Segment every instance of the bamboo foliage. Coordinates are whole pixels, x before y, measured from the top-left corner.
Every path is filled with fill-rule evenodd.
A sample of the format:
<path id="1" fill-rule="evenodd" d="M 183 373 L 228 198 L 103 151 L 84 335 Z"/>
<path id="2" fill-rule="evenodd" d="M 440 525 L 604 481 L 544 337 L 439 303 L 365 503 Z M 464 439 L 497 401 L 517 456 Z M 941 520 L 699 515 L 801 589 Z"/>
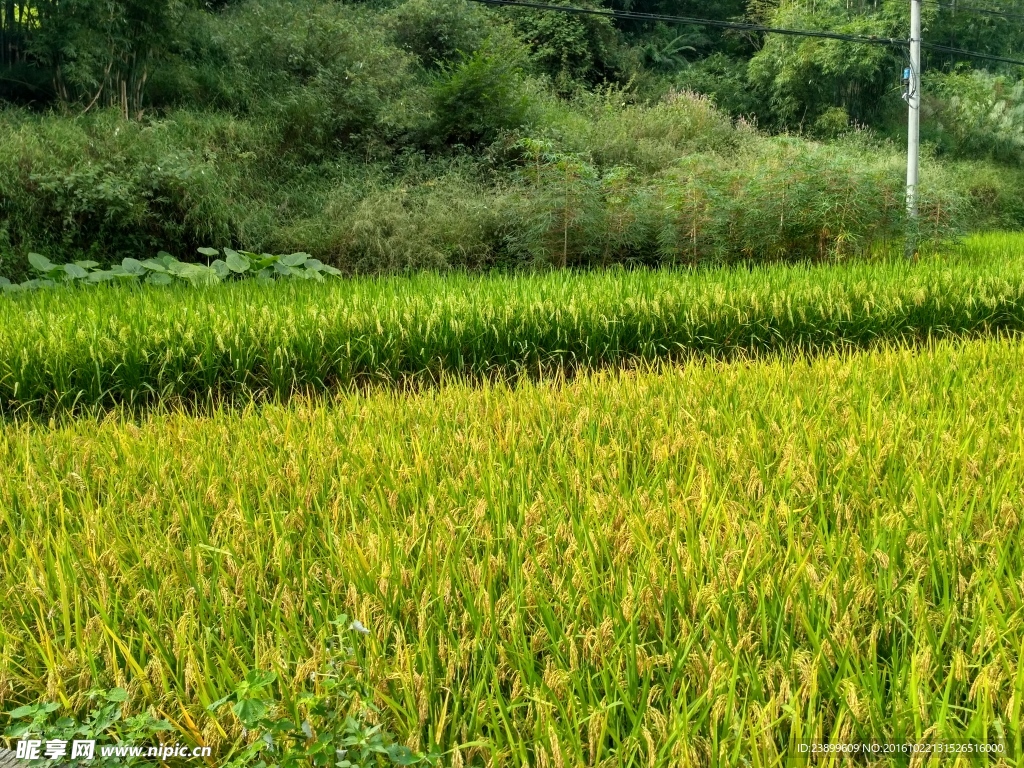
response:
<path id="1" fill-rule="evenodd" d="M 25 54 L 24 46 L 26 34 L 30 30 L 36 16 L 33 6 L 26 0 L 3 0 L 3 4 L 0 8 L 0 67 L 10 67 L 20 63 L 24 60 Z"/>
<path id="2" fill-rule="evenodd" d="M 144 107 L 145 91 L 154 60 L 180 19 L 182 4 L 176 0 L 36 0 L 4 0 L 0 33 L 0 66 L 8 67 L 27 61 L 51 74 L 53 91 L 60 105 L 67 110 L 77 107 L 88 111 L 96 107 L 117 107 L 126 119 L 141 117 Z"/>

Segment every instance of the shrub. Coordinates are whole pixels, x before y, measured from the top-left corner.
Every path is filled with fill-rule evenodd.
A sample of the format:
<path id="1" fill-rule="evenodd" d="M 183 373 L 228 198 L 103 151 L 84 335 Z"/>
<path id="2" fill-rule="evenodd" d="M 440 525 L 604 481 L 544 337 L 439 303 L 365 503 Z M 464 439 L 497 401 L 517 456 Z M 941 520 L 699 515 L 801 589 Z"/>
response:
<path id="1" fill-rule="evenodd" d="M 846 109 L 842 107 L 832 107 L 825 110 L 815 121 L 813 128 L 813 134 L 817 137 L 824 140 L 832 140 L 842 137 L 851 131 L 850 117 Z"/>
<path id="2" fill-rule="evenodd" d="M 500 132 L 520 127 L 526 120 L 530 104 L 530 99 L 523 71 L 516 59 L 500 48 L 488 46 L 464 57 L 458 64 L 444 66 L 433 87 L 432 96 L 434 111 L 433 141 L 476 146 L 494 141 Z"/>
<path id="3" fill-rule="evenodd" d="M 653 105 L 630 104 L 629 94 L 619 89 L 610 88 L 599 94 L 578 97 L 571 109 L 558 109 L 547 132 L 558 146 L 572 153 L 586 154 L 599 166 L 632 166 L 651 174 L 667 167 L 684 155 L 696 151 L 725 151 L 736 148 L 743 136 L 735 130 L 729 117 L 716 109 L 708 98 L 692 93 L 674 91 Z"/>
<path id="4" fill-rule="evenodd" d="M 5 218 L 1 272 L 14 279 L 23 275 L 25 249 L 87 257 L 103 263 L 171 247 L 189 251 L 212 242 L 232 241 L 241 215 L 230 196 L 231 175 L 197 144 L 183 145 L 162 125 L 125 122 L 115 113 L 101 113 L 75 121 L 54 116 L 26 117 L 10 111 L 0 114 L 0 210 Z"/>
<path id="5" fill-rule="evenodd" d="M 517 228 L 512 189 L 483 182 L 467 169 L 432 162 L 418 169 L 414 166 L 403 176 L 393 180 L 363 178 L 357 187 L 337 186 L 323 202 L 323 210 L 277 231 L 269 239 L 269 247 L 284 252 L 304 248 L 352 273 L 402 272 L 419 269 L 486 268 L 501 258 L 509 233 Z"/>
<path id="6" fill-rule="evenodd" d="M 722 53 L 715 53 L 708 57 L 695 62 L 682 69 L 674 78 L 675 85 L 679 90 L 696 92 L 708 96 L 722 111 L 735 116 L 756 116 L 760 110 L 761 103 L 750 86 L 748 78 L 748 65 L 746 61 L 732 58 Z"/>
<path id="7" fill-rule="evenodd" d="M 1020 168 L 1004 167 L 978 161 L 942 165 L 935 162 L 929 176 L 938 177 L 940 186 L 952 189 L 965 197 L 968 202 L 972 228 L 976 230 L 993 229 L 1019 230 L 1024 227 L 1024 173 Z"/>
<path id="8" fill-rule="evenodd" d="M 1015 81 L 980 71 L 971 71 L 931 77 L 932 93 L 925 100 L 926 120 L 923 120 L 925 137 L 934 140 L 942 151 L 958 156 L 986 157 L 1003 162 L 1018 164 L 1024 161 L 1024 81 Z"/>
<path id="9" fill-rule="evenodd" d="M 525 9 L 512 9 L 504 12 L 513 22 L 521 37 L 531 48 L 533 61 L 557 82 L 563 91 L 575 90 L 574 85 L 581 82 L 597 82 L 615 78 L 621 54 L 618 35 L 610 20 L 602 17 L 573 15 L 557 12 L 548 12 Z M 557 4 L 568 4 L 596 7 L 600 5 L 592 2 L 565 3 L 560 0 L 553 0 Z"/>
<path id="10" fill-rule="evenodd" d="M 514 235 L 510 244 L 513 252 L 532 261 L 560 267 L 577 266 L 593 263 L 603 253 L 602 244 L 606 228 L 604 191 L 600 171 L 578 155 L 553 152 L 549 144 L 528 140 L 523 144 L 534 160 L 524 168 L 523 175 L 528 187 L 518 200 L 519 216 L 523 224 Z M 627 252 L 643 246 L 642 237 L 625 244 Z"/>
<path id="11" fill-rule="evenodd" d="M 299 4 L 281 0 L 254 0 L 226 13 L 220 32 L 228 58 L 227 69 L 237 107 L 254 114 L 266 115 L 279 127 L 282 151 L 293 151 L 308 158 L 332 154 L 341 147 L 393 140 L 407 133 L 411 118 L 405 108 L 410 99 L 415 100 L 417 88 L 412 56 L 396 47 L 380 24 L 343 4 L 319 0 Z"/>
<path id="12" fill-rule="evenodd" d="M 388 14 L 386 22 L 398 46 L 418 57 L 427 68 L 456 60 L 460 54 L 472 54 L 482 45 L 487 35 L 486 23 L 480 10 L 464 0 L 408 0 Z"/>

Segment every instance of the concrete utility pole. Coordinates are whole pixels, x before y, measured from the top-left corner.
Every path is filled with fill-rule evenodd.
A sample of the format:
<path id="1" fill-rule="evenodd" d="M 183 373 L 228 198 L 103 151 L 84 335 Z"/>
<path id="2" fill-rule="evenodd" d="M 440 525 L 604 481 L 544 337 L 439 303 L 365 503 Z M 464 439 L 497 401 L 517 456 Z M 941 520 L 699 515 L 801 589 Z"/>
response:
<path id="1" fill-rule="evenodd" d="M 907 206 L 909 225 L 907 248 L 908 257 L 915 256 L 917 249 L 917 230 L 918 208 L 917 189 L 919 181 L 920 135 L 920 115 L 922 92 L 922 80 L 921 76 L 922 62 L 922 7 L 921 0 L 911 0 L 910 74 L 907 97 L 909 108 L 908 142 L 907 193 Z"/>

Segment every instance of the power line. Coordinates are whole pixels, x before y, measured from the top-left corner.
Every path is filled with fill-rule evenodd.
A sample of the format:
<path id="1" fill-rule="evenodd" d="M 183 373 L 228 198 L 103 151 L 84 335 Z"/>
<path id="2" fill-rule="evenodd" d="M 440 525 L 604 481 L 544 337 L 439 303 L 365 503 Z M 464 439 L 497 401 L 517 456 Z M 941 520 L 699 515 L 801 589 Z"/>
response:
<path id="1" fill-rule="evenodd" d="M 1019 60 L 988 54 L 960 49 L 933 43 L 923 42 L 922 45 L 929 49 L 962 56 L 998 62 L 1024 66 L 1024 60 Z"/>
<path id="2" fill-rule="evenodd" d="M 872 44 L 895 48 L 906 48 L 909 44 L 907 40 L 885 37 L 846 34 L 837 32 L 780 28 L 747 23 L 660 14 L 652 14 L 549 4 L 527 0 L 472 0 L 478 3 L 495 6 L 524 8 L 536 10 L 552 11 L 575 15 L 586 15 L 637 21 L 660 21 L 670 23 L 714 27 L 741 31 L 835 40 L 864 44 Z M 929 43 L 922 44 L 929 49 L 961 56 L 1024 66 L 1024 60 L 1020 60 Z"/>
<path id="3" fill-rule="evenodd" d="M 799 30 L 771 27 L 748 23 L 657 14 L 652 14 L 547 4 L 525 0 L 472 0 L 479 3 L 497 6 L 527 8 L 536 10 L 553 11 L 576 15 L 593 15 L 625 20 L 652 21 L 714 27 L 743 31 L 838 40 L 848 42 L 882 45 L 892 47 L 907 46 L 907 41 L 893 38 L 859 35 L 853 35 L 827 31 Z"/>

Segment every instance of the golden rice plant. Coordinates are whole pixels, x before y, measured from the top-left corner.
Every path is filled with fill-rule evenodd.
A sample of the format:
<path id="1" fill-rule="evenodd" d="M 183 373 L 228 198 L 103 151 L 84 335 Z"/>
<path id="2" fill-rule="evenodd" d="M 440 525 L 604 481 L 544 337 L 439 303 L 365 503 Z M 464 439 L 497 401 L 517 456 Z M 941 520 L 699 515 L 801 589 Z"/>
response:
<path id="1" fill-rule="evenodd" d="M 131 711 L 150 707 L 176 724 L 187 738 L 220 747 L 238 735 L 238 723 L 205 711 L 253 669 L 274 671 L 285 688 L 297 687 L 322 665 L 336 615 L 355 617 L 371 631 L 357 653 L 387 725 L 413 750 L 438 745 L 450 766 L 571 766 L 784 765 L 803 741 L 970 742 L 1001 745 L 1010 766 L 1022 755 L 1024 619 L 1024 344 L 1010 338 L 886 348 L 814 358 L 780 357 L 599 373 L 564 381 L 448 385 L 407 395 L 388 390 L 192 414 L 165 408 L 142 415 L 117 412 L 61 423 L 7 422 L 0 432 L 0 702 L 5 708 L 44 699 L 79 708 L 92 686 L 123 686 Z M 256 329 L 272 327 L 258 307 L 246 316 Z"/>

